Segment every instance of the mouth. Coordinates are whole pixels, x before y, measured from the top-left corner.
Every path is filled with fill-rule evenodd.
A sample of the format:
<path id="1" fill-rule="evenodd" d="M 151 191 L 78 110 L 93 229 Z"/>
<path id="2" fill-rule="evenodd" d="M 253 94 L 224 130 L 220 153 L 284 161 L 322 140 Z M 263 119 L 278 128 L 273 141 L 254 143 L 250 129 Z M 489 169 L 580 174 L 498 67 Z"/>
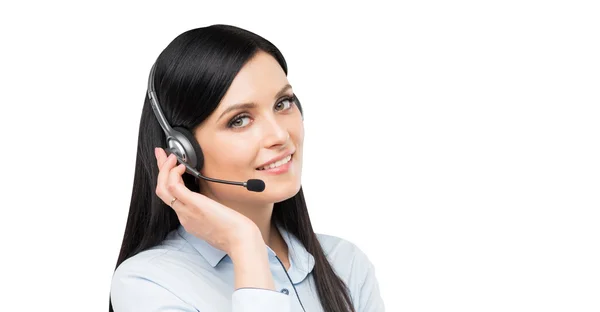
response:
<path id="1" fill-rule="evenodd" d="M 291 165 L 294 154 L 292 154 L 282 159 L 256 169 L 257 170 L 262 172 L 275 173 L 282 173 L 287 171 Z"/>

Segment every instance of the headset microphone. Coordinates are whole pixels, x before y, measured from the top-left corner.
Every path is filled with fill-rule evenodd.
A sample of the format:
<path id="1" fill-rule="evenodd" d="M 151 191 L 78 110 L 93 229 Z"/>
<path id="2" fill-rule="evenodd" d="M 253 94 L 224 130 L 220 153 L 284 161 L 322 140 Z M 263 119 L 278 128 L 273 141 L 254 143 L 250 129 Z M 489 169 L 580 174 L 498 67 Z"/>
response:
<path id="1" fill-rule="evenodd" d="M 265 184 L 263 180 L 257 179 L 251 179 L 245 182 L 238 182 L 225 180 L 215 179 L 203 176 L 203 175 L 193 168 L 188 164 L 179 156 L 175 153 L 168 149 L 166 150 L 167 155 L 173 154 L 176 156 L 179 163 L 184 164 L 187 172 L 197 177 L 208 181 L 233 185 L 237 185 L 246 187 L 249 191 L 258 192 L 262 192 L 265 188 Z"/>
<path id="2" fill-rule="evenodd" d="M 215 179 L 206 177 L 199 172 L 203 165 L 204 161 L 202 150 L 192 133 L 188 129 L 181 127 L 171 127 L 162 112 L 157 98 L 154 86 L 154 75 L 156 63 L 152 67 L 148 84 L 148 95 L 152 109 L 161 127 L 166 134 L 167 148 L 164 149 L 168 154 L 173 153 L 177 157 L 178 161 L 186 166 L 186 171 L 196 177 L 212 182 L 243 186 L 250 191 L 257 192 L 261 192 L 265 190 L 265 185 L 264 181 L 257 179 L 251 179 L 245 182 L 239 182 Z"/>

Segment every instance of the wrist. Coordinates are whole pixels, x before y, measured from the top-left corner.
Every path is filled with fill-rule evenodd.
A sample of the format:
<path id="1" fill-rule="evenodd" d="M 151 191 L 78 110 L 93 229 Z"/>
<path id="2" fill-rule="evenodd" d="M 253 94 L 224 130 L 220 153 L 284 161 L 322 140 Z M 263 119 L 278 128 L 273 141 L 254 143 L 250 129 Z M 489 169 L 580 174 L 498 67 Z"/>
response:
<path id="1" fill-rule="evenodd" d="M 230 256 L 234 267 L 235 285 L 235 289 L 246 287 L 258 288 L 274 290 L 275 286 L 272 275 L 265 243 L 260 234 L 255 238 L 249 238 L 241 244 L 232 249 Z"/>
<path id="2" fill-rule="evenodd" d="M 230 249 L 228 253 L 233 262 L 241 260 L 245 258 L 252 258 L 259 257 L 259 259 L 261 255 L 267 256 L 266 251 L 266 245 L 258 228 L 254 229 L 249 229 L 245 231 L 240 231 L 238 238 L 233 241 Z"/>

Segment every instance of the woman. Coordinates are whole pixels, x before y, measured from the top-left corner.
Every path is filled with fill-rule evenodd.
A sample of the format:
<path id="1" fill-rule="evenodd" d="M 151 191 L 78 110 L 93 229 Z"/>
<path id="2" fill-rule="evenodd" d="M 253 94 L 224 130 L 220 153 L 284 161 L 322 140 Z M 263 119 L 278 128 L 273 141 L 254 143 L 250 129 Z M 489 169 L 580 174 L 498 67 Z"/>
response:
<path id="1" fill-rule="evenodd" d="M 110 311 L 201 311 L 312 311 L 384 311 L 373 266 L 365 254 L 351 243 L 337 237 L 314 233 L 301 187 L 302 156 L 304 134 L 302 108 L 287 79 L 287 65 L 280 51 L 267 40 L 251 32 L 229 25 L 214 25 L 184 32 L 172 41 L 160 55 L 153 67 L 141 118 L 134 183 L 128 219 L 121 249 L 112 281 Z M 194 170 L 207 177 L 235 181 L 255 180 L 245 187 L 198 179 Z"/>

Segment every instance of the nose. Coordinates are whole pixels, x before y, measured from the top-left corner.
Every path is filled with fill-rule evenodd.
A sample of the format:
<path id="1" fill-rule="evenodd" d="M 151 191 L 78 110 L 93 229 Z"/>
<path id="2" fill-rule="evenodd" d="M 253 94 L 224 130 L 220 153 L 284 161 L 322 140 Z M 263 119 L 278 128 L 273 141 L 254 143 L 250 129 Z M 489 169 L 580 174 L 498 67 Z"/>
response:
<path id="1" fill-rule="evenodd" d="M 290 137 L 288 129 L 275 118 L 268 118 L 265 123 L 264 134 L 265 132 L 265 145 L 267 148 L 278 145 L 286 145 Z"/>

